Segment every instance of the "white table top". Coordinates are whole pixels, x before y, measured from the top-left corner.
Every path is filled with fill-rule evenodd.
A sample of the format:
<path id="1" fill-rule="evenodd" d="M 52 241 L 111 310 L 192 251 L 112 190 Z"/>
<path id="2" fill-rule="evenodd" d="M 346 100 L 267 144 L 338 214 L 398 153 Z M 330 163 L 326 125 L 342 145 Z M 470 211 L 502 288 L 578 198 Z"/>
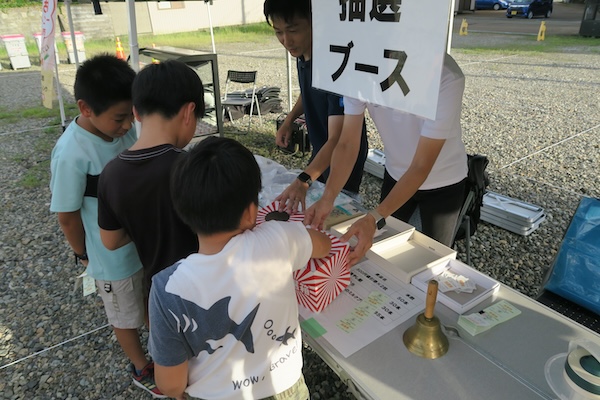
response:
<path id="1" fill-rule="evenodd" d="M 483 309 L 499 300 L 505 299 L 518 308 L 522 313 L 518 316 L 476 336 L 472 336 L 457 325 L 458 314 L 438 302 L 434 313 L 444 325 L 457 327 L 463 340 L 449 337 L 450 346 L 447 354 L 435 360 L 424 359 L 410 353 L 403 344 L 402 337 L 405 330 L 414 324 L 414 319 L 405 323 L 347 358 L 342 357 L 323 337 L 315 339 L 304 333 L 303 339 L 350 385 L 354 384 L 362 396 L 367 399 L 457 400 L 506 399 L 552 399 L 557 398 L 546 381 L 544 371 L 545 362 L 554 355 L 567 352 L 570 340 L 585 339 L 600 342 L 600 335 L 576 323 L 530 298 L 502 284 L 500 291 L 493 297 L 480 304 L 466 314 Z"/>

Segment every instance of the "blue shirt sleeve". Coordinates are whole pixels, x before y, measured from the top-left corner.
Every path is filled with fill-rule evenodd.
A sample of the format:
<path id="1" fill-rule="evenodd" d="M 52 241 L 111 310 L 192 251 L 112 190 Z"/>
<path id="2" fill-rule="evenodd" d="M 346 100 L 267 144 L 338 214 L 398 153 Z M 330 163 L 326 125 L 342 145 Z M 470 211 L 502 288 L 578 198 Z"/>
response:
<path id="1" fill-rule="evenodd" d="M 335 94 L 328 94 L 327 96 L 328 108 L 328 116 L 337 115 L 344 115 L 344 112 L 343 97 Z"/>

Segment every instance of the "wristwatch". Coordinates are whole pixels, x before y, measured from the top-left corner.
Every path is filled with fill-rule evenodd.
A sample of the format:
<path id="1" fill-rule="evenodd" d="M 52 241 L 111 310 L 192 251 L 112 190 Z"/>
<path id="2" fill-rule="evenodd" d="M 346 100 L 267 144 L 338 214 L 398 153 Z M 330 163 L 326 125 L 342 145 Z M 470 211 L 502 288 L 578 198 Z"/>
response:
<path id="1" fill-rule="evenodd" d="M 82 253 L 84 254 L 79 254 L 74 251 L 73 253 L 75 260 L 75 265 L 77 265 L 79 260 L 83 261 L 87 261 L 88 260 L 88 256 L 86 252 Z"/>
<path id="2" fill-rule="evenodd" d="M 383 228 L 386 224 L 386 221 L 384 217 L 379 214 L 376 210 L 372 210 L 368 212 L 375 220 L 377 229 L 379 230 Z"/>
<path id="3" fill-rule="evenodd" d="M 307 183 L 309 187 L 311 186 L 313 181 L 312 180 L 310 176 L 310 175 L 305 172 L 301 172 L 297 177 L 297 179 L 304 183 Z"/>

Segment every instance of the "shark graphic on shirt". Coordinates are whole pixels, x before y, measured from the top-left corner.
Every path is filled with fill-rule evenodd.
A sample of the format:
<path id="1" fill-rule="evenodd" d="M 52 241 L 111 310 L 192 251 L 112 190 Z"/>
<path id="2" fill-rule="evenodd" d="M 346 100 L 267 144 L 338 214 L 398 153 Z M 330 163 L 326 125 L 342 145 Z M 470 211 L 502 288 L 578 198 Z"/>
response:
<path id="1" fill-rule="evenodd" d="M 237 324 L 229 315 L 228 309 L 231 296 L 227 296 L 214 303 L 209 309 L 205 309 L 190 301 L 180 298 L 183 308 L 187 311 L 189 315 L 182 313 L 180 318 L 170 308 L 169 311 L 175 320 L 177 325 L 177 331 L 186 334 L 186 338 L 189 342 L 194 352 L 194 356 L 198 356 L 202 351 L 206 351 L 210 354 L 214 353 L 220 346 L 214 349 L 209 343 L 209 340 L 219 341 L 229 334 L 233 335 L 237 340 L 243 344 L 249 353 L 254 353 L 254 342 L 251 327 L 261 304 L 259 304 L 247 315 L 241 323 Z"/>

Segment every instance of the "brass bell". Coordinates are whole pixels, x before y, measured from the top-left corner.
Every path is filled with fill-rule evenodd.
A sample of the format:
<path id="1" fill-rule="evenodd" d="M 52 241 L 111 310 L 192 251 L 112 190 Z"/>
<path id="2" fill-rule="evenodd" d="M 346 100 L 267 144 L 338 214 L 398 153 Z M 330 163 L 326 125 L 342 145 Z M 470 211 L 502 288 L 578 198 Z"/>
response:
<path id="1" fill-rule="evenodd" d="M 434 314 L 434 309 L 437 297 L 438 287 L 438 282 L 435 280 L 430 280 L 427 288 L 426 303 L 425 311 L 416 318 L 415 324 L 404 332 L 403 341 L 407 349 L 414 354 L 424 358 L 433 359 L 443 356 L 448 351 L 449 343 L 447 338 L 442 331 L 440 321 Z"/>

